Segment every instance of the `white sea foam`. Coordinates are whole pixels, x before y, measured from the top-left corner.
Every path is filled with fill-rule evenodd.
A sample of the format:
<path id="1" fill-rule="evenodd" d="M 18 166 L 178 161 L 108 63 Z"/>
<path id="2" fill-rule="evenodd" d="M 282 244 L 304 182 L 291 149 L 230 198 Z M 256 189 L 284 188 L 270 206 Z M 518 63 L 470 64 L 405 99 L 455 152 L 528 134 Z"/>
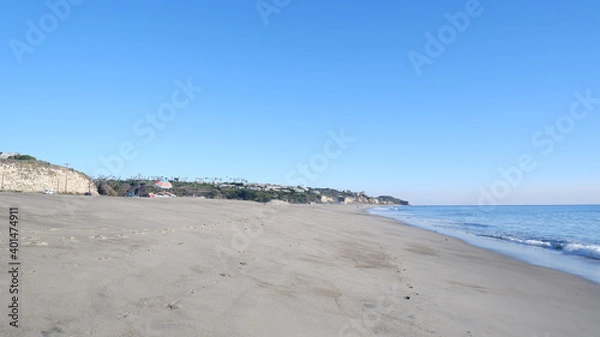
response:
<path id="1" fill-rule="evenodd" d="M 595 259 L 600 259 L 600 245 L 586 244 L 575 243 L 571 243 L 564 246 L 563 251 L 566 253 L 582 256 Z"/>

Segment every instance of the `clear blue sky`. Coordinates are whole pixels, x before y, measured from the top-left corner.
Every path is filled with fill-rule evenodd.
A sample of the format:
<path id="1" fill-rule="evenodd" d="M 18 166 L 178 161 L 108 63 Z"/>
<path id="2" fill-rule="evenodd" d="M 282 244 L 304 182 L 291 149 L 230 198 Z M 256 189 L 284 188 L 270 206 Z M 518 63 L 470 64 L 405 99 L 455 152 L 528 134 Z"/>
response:
<path id="1" fill-rule="evenodd" d="M 111 170 L 119 176 L 144 175 L 242 177 L 255 182 L 294 183 L 395 195 L 419 204 L 476 204 L 482 200 L 482 187 L 499 203 L 600 203 L 600 105 L 595 97 L 600 98 L 600 4 L 594 0 L 516 2 L 483 0 L 477 5 L 463 0 L 409 1 L 348 1 L 293 0 L 266 18 L 266 24 L 253 1 L 89 1 L 58 8 L 61 19 L 56 17 L 44 1 L 8 1 L 4 5 L 0 22 L 1 123 L 0 150 L 26 153 L 57 164 L 66 163 L 91 175 L 107 169 L 100 159 L 120 157 L 124 164 Z M 532 170 L 504 179 L 497 169 L 517 165 L 522 154 L 530 154 L 538 165 Z M 158 127 L 145 119 L 170 104 L 174 92 L 180 108 Z M 468 12 L 469 24 L 448 31 L 449 20 L 444 13 Z M 427 49 L 426 32 L 447 34 L 444 50 Z M 188 82 L 203 89 L 190 100 L 177 92 L 176 81 Z M 577 91 L 585 95 L 588 89 L 594 103 L 574 107 L 579 119 L 568 117 Z M 327 132 L 338 133 L 341 128 L 353 140 L 340 149 Z M 544 126 L 562 121 L 561 143 L 544 131 Z M 409 56 L 411 51 L 429 59 L 416 70 Z M 125 143 L 136 155 L 125 160 L 118 150 Z M 306 163 L 310 174 L 295 172 L 299 163 Z M 286 1 L 264 0 L 266 6 L 285 5 Z M 40 26 L 48 31 L 43 38 L 35 34 Z"/>

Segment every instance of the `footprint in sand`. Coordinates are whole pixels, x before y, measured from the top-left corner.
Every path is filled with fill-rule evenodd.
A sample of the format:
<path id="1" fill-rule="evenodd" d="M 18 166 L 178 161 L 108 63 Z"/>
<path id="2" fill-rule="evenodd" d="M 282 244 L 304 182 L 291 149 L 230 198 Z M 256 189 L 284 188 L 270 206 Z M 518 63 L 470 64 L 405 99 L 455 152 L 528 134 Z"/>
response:
<path id="1" fill-rule="evenodd" d="M 175 232 L 175 229 L 162 229 L 164 230 L 160 230 L 159 233 L 161 234 L 165 234 L 169 232 Z"/>
<path id="2" fill-rule="evenodd" d="M 118 318 L 124 318 L 128 317 L 131 313 L 132 312 L 126 312 L 126 313 L 118 315 Z"/>
<path id="3" fill-rule="evenodd" d="M 43 331 L 40 332 L 43 337 L 49 337 L 62 336 L 63 334 L 63 330 L 55 326 L 53 328 Z"/>
<path id="4" fill-rule="evenodd" d="M 61 240 L 64 242 L 78 242 L 74 236 L 70 236 L 69 238 L 64 237 L 63 236 Z"/>
<path id="5" fill-rule="evenodd" d="M 71 264 L 62 264 L 61 266 L 64 268 L 74 268 L 79 267 L 82 265 L 77 263 L 73 263 Z"/>
<path id="6" fill-rule="evenodd" d="M 88 236 L 88 238 L 93 239 L 106 240 L 107 238 L 106 236 L 102 235 L 98 235 L 94 236 Z"/>
<path id="7" fill-rule="evenodd" d="M 166 307 L 172 310 L 177 310 L 181 308 L 181 302 L 179 301 L 173 301 L 166 305 Z"/>
<path id="8" fill-rule="evenodd" d="M 38 237 L 32 236 L 30 237 L 24 237 L 22 238 L 24 247 L 25 246 L 48 246 L 48 243 L 46 242 L 40 241 L 42 240 Z"/>
<path id="9" fill-rule="evenodd" d="M 48 244 L 47 242 L 39 241 L 34 241 L 30 242 L 24 242 L 24 245 L 37 246 L 48 246 Z"/>

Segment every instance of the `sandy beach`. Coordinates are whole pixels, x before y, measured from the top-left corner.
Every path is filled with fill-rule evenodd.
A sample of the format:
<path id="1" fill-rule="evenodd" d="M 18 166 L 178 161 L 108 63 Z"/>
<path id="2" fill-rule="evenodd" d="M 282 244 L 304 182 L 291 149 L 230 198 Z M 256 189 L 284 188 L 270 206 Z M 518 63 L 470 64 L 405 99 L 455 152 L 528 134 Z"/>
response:
<path id="1" fill-rule="evenodd" d="M 7 219 L 10 206 L 19 208 L 19 328 L 11 327 L 9 315 L 11 274 L 4 271 L 0 276 L 0 336 L 144 336 L 303 336 L 355 336 L 576 337 L 596 337 L 600 328 L 600 286 L 578 277 L 557 271 L 530 265 L 468 245 L 458 240 L 367 214 L 357 205 L 294 205 L 192 198 L 148 199 L 9 193 L 0 193 L 0 217 Z M 0 229 L 0 265 L 10 271 L 8 220 Z"/>

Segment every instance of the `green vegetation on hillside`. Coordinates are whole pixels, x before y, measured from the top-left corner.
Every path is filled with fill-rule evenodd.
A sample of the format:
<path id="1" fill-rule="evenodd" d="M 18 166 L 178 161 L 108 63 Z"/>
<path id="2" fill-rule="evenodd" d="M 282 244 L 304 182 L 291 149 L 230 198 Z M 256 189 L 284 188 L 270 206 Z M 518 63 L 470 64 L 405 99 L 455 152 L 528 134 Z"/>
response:
<path id="1" fill-rule="evenodd" d="M 29 155 L 19 155 L 21 154 L 17 155 L 9 156 L 7 159 L 26 161 L 36 161 L 38 160 L 34 157 Z"/>
<path id="2" fill-rule="evenodd" d="M 246 200 L 260 202 L 267 202 L 273 200 L 281 200 L 286 202 L 298 204 L 319 203 L 332 203 L 348 201 L 358 203 L 408 205 L 407 201 L 388 196 L 374 198 L 366 195 L 362 192 L 341 191 L 328 188 L 311 188 L 286 186 L 267 184 L 252 184 L 236 181 L 232 182 L 202 181 L 184 181 L 177 179 L 171 181 L 173 187 L 166 190 L 156 187 L 153 180 L 132 178 L 128 179 L 109 178 L 99 177 L 95 181 L 99 194 L 111 196 L 132 196 L 147 197 L 152 193 L 167 191 L 181 197 L 200 197 L 220 199 Z"/>

